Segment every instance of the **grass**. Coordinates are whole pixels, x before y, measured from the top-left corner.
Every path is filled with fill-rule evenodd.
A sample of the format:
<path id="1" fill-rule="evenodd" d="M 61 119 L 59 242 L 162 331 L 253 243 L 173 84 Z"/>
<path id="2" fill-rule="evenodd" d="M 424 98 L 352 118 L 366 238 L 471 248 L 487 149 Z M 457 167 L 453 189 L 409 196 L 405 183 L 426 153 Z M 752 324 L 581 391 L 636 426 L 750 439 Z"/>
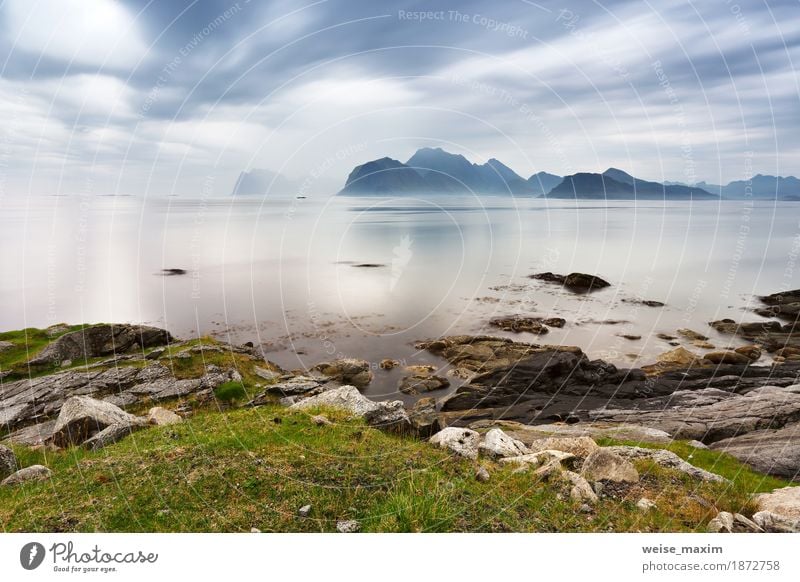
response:
<path id="1" fill-rule="evenodd" d="M 5 381 L 13 380 L 33 375 L 39 375 L 52 372 L 58 366 L 38 366 L 34 369 L 25 364 L 49 343 L 67 332 L 79 330 L 86 326 L 81 325 L 65 326 L 66 327 L 50 336 L 45 329 L 29 328 L 0 333 L 0 341 L 12 342 L 13 347 L 0 352 L 0 371 L 12 371 Z"/>
<path id="2" fill-rule="evenodd" d="M 227 404 L 238 402 L 249 397 L 242 383 L 237 381 L 231 381 L 222 384 L 215 388 L 213 392 L 215 397 L 219 400 Z"/>
<path id="3" fill-rule="evenodd" d="M 103 450 L 91 452 L 76 448 L 55 452 L 14 447 L 23 466 L 41 462 L 54 470 L 53 481 L 0 488 L 0 523 L 4 531 L 74 532 L 249 531 L 253 526 L 265 531 L 334 532 L 337 520 L 356 519 L 362 523 L 362 531 L 396 532 L 659 531 L 704 531 L 708 520 L 721 510 L 750 513 L 753 509 L 750 499 L 753 492 L 788 485 L 780 480 L 757 475 L 726 454 L 690 449 L 680 442 L 667 447 L 699 466 L 730 477 L 732 484 L 704 483 L 645 461 L 637 463 L 642 482 L 612 498 L 601 499 L 590 514 L 579 511 L 580 503 L 569 499 L 568 486 L 558 479 L 547 482 L 483 460 L 492 477 L 487 484 L 474 480 L 477 462 L 460 459 L 414 438 L 385 434 L 333 410 L 297 412 L 275 406 L 224 412 L 203 411 L 179 425 L 147 429 Z M 634 505 L 643 496 L 657 502 L 658 509 L 644 513 Z M 335 423 L 317 427 L 309 415 L 323 412 Z M 297 510 L 306 503 L 313 505 L 309 518 L 297 517 Z"/>

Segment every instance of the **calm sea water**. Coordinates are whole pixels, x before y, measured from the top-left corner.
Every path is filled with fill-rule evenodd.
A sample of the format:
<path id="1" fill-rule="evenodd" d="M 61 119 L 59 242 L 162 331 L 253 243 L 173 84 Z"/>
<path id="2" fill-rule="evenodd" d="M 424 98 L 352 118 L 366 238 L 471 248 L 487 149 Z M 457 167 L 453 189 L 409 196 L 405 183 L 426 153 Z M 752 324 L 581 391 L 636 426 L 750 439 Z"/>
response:
<path id="1" fill-rule="evenodd" d="M 564 317 L 568 324 L 541 337 L 519 334 L 521 340 L 578 345 L 590 355 L 627 365 L 647 363 L 671 346 L 654 335 L 688 327 L 707 334 L 717 346 L 731 341 L 715 334 L 706 323 L 722 317 L 759 319 L 747 309 L 755 304 L 753 296 L 800 286 L 797 269 L 800 205 L 794 203 L 748 202 L 607 203 L 493 198 L 370 199 L 337 197 L 324 200 L 194 199 L 148 199 L 94 196 L 0 199 L 0 329 L 12 329 L 66 322 L 141 322 L 168 327 L 176 335 L 187 338 L 209 333 L 225 339 L 265 343 L 272 359 L 289 368 L 299 368 L 336 356 L 354 356 L 376 361 L 388 357 L 410 361 L 434 361 L 429 355 L 416 353 L 413 341 L 446 334 L 502 333 L 486 325 L 492 317 L 513 314 Z M 611 282 L 613 287 L 588 295 L 576 295 L 526 276 L 539 271 L 596 273 Z M 624 301 L 638 297 L 666 302 L 665 308 L 651 308 Z M 374 392 L 391 393 L 395 377 L 375 383 Z M 186 276 L 162 276 L 161 269 L 185 268 Z M 622 339 L 621 334 L 642 335 L 641 341 Z"/>

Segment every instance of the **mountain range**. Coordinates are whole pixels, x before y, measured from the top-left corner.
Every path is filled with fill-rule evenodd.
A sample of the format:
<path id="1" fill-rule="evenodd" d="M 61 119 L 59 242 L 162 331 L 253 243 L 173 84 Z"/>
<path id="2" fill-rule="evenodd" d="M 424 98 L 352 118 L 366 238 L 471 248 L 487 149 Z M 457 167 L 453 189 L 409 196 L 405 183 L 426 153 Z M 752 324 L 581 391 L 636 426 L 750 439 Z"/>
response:
<path id="1" fill-rule="evenodd" d="M 254 196 L 272 194 L 283 194 L 294 190 L 295 185 L 280 174 L 264 169 L 251 169 L 253 170 L 241 172 L 233 188 L 232 195 L 249 195 Z"/>
<path id="2" fill-rule="evenodd" d="M 800 200 L 800 180 L 794 177 L 781 177 L 757 175 L 750 180 L 732 182 L 725 186 L 710 185 L 703 182 L 693 185 L 676 182 L 658 182 L 643 180 L 616 168 L 610 168 L 602 173 L 577 173 L 567 176 L 560 176 L 540 171 L 525 179 L 494 157 L 482 165 L 473 163 L 461 155 L 449 153 L 440 148 L 421 148 L 404 163 L 387 157 L 367 162 L 354 168 L 349 175 L 340 195 L 411 195 L 416 193 L 435 194 L 477 194 L 543 197 L 558 199 L 677 200 L 712 200 L 722 198 L 746 198 L 749 188 L 754 199 Z"/>

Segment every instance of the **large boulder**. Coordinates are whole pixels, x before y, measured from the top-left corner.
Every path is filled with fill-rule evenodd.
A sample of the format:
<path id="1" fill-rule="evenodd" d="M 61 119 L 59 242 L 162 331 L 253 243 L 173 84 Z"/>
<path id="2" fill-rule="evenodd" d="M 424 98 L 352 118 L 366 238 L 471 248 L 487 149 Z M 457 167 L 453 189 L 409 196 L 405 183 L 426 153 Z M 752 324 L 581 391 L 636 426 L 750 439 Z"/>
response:
<path id="1" fill-rule="evenodd" d="M 0 480 L 17 471 L 17 465 L 18 467 L 16 456 L 13 451 L 4 445 L 0 445 Z"/>
<path id="2" fill-rule="evenodd" d="M 330 407 L 342 409 L 354 416 L 363 418 L 369 425 L 388 430 L 403 432 L 410 429 L 411 425 L 408 415 L 401 401 L 379 402 L 372 401 L 361 394 L 356 387 L 347 385 L 332 389 L 310 397 L 293 404 L 290 408 L 296 410 L 305 410 L 317 407 Z"/>
<path id="3" fill-rule="evenodd" d="M 479 446 L 481 439 L 480 434 L 473 430 L 464 428 L 448 427 L 433 435 L 429 440 L 429 442 L 442 448 L 447 449 L 460 456 L 472 459 L 477 459 L 479 452 Z"/>
<path id="4" fill-rule="evenodd" d="M 482 455 L 492 459 L 521 456 L 530 453 L 524 443 L 509 436 L 500 429 L 495 428 L 488 431 L 485 435 L 479 446 L 479 453 Z"/>
<path id="5" fill-rule="evenodd" d="M 558 450 L 570 453 L 580 458 L 587 458 L 591 453 L 600 448 L 595 441 L 587 436 L 577 436 L 575 437 L 549 437 L 538 439 L 531 441 L 529 447 L 533 453 L 544 450 Z"/>
<path id="6" fill-rule="evenodd" d="M 441 428 L 437 411 L 435 398 L 429 397 L 423 397 L 416 402 L 409 413 L 410 422 L 415 433 L 422 438 L 428 438 L 440 430 Z"/>
<path id="7" fill-rule="evenodd" d="M 60 447 L 80 444 L 111 425 L 143 425 L 146 421 L 124 411 L 115 405 L 86 396 L 73 396 L 64 403 L 57 419 L 51 439 L 52 443 Z"/>
<path id="8" fill-rule="evenodd" d="M 670 451 L 662 449 L 655 449 L 632 446 L 614 446 L 604 448 L 626 459 L 647 459 L 655 462 L 661 466 L 682 472 L 695 478 L 702 481 L 723 483 L 729 481 L 721 476 L 697 467 L 684 460 L 676 454 Z"/>
<path id="9" fill-rule="evenodd" d="M 791 520 L 800 520 L 800 486 L 786 487 L 774 490 L 772 492 L 759 494 L 755 498 L 756 505 L 760 511 L 767 511 Z"/>
<path id="10" fill-rule="evenodd" d="M 11 486 L 29 482 L 43 481 L 49 479 L 52 475 L 52 471 L 47 467 L 40 465 L 33 465 L 19 470 L 4 479 L 0 484 L 3 486 Z"/>
<path id="11" fill-rule="evenodd" d="M 589 481 L 607 481 L 616 482 L 635 483 L 639 481 L 639 475 L 635 467 L 627 460 L 622 457 L 618 454 L 605 448 L 600 448 L 589 455 L 584 462 L 580 474 Z"/>
<path id="12" fill-rule="evenodd" d="M 318 364 L 311 369 L 318 372 L 332 380 L 340 383 L 360 387 L 365 387 L 371 382 L 373 375 L 369 362 L 360 359 L 348 358 L 344 358 Z"/>
<path id="13" fill-rule="evenodd" d="M 140 349 L 168 344 L 173 339 L 169 332 L 159 328 L 147 326 L 123 324 L 100 324 L 64 334 L 49 344 L 36 356 L 29 362 L 34 365 L 43 364 L 58 364 L 66 360 L 79 361 L 90 358 L 123 353 L 134 347 Z"/>
<path id="14" fill-rule="evenodd" d="M 770 474 L 792 479 L 800 476 L 800 422 L 794 422 L 781 428 L 758 430 L 718 441 L 711 445 L 712 449 L 728 453 L 762 473 Z"/>

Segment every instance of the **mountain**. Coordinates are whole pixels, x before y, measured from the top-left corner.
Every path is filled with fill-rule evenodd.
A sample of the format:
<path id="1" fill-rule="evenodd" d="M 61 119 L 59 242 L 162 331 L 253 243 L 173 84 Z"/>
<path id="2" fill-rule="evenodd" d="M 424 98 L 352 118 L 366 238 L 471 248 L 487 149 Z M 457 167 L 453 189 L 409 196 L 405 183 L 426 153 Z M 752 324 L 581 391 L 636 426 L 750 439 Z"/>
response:
<path id="1" fill-rule="evenodd" d="M 741 199 L 749 198 L 765 200 L 792 200 L 800 195 L 800 179 L 793 176 L 784 177 L 758 174 L 747 180 L 732 181 L 721 189 L 724 198 Z"/>
<path id="2" fill-rule="evenodd" d="M 610 168 L 601 174 L 591 173 L 578 173 L 567 177 L 547 194 L 547 198 L 606 199 L 631 200 L 631 199 L 648 200 L 710 200 L 718 197 L 700 188 L 683 185 L 670 185 L 638 179 L 626 172 L 615 168 Z"/>
<path id="3" fill-rule="evenodd" d="M 250 195 L 261 196 L 269 194 L 292 194 L 296 186 L 282 175 L 266 169 L 253 169 L 250 171 L 241 172 L 233 188 L 232 195 Z"/>
<path id="4" fill-rule="evenodd" d="M 345 195 L 374 194 L 399 194 L 417 192 L 441 194 L 470 194 L 536 195 L 534 187 L 499 160 L 492 159 L 481 165 L 470 162 L 463 155 L 449 153 L 440 148 L 421 148 L 404 164 L 388 157 L 368 162 L 355 168 L 348 177 L 345 186 L 339 193 Z"/>
<path id="5" fill-rule="evenodd" d="M 528 182 L 534 189 L 536 193 L 543 196 L 549 192 L 556 186 L 562 182 L 563 177 L 541 171 L 529 177 Z"/>
<path id="6" fill-rule="evenodd" d="M 386 157 L 371 161 L 354 168 L 348 177 L 344 188 L 339 194 L 385 194 L 423 192 L 429 189 L 428 182 L 414 169 L 394 159 Z"/>

